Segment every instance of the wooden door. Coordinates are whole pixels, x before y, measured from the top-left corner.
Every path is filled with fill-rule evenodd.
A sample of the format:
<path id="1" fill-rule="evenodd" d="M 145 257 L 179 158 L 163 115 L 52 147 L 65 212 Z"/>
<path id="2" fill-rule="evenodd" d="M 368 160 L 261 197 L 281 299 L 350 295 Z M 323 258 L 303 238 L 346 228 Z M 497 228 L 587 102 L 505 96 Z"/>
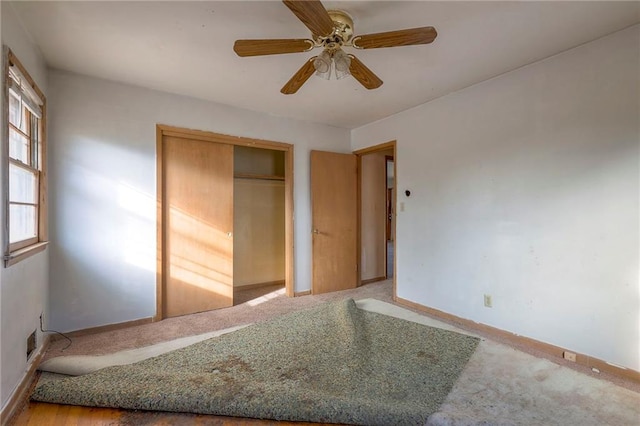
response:
<path id="1" fill-rule="evenodd" d="M 163 317 L 171 317 L 232 306 L 233 300 L 233 145 L 169 136 L 163 136 L 163 206 L 164 260 Z"/>
<path id="2" fill-rule="evenodd" d="M 312 228 L 313 252 L 312 293 L 317 294 L 354 288 L 357 286 L 357 230 L 358 226 L 357 211 L 357 159 L 356 155 L 316 151 L 311 151 Z"/>

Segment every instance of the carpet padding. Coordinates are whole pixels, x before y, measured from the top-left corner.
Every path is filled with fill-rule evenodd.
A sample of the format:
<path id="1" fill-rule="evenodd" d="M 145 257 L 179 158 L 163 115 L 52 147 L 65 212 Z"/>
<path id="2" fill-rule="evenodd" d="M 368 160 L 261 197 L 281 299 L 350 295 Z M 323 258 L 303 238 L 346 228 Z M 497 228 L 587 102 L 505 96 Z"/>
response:
<path id="1" fill-rule="evenodd" d="M 265 323 L 254 325 L 134 364 L 110 367 L 82 376 L 40 383 L 32 395 L 33 400 L 65 404 L 210 414 L 283 420 L 372 425 L 423 424 L 444 400 L 478 343 L 476 338 L 358 309 L 352 299 L 326 304 L 308 311 L 293 313 Z"/>
<path id="2" fill-rule="evenodd" d="M 105 355 L 76 355 L 56 357 L 48 360 L 42 363 L 38 366 L 38 371 L 48 372 L 58 374 L 74 376 L 84 375 L 110 366 L 131 364 L 137 362 L 194 344 L 195 343 L 235 331 L 245 327 L 247 325 L 242 325 L 203 334 L 185 337 L 149 346 L 133 349 L 121 351 Z"/>

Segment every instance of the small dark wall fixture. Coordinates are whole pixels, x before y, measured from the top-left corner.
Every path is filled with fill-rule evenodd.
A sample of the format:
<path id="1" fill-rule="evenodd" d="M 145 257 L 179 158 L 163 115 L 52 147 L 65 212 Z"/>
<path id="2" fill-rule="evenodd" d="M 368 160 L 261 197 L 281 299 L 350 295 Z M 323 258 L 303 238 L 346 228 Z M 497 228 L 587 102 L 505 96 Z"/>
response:
<path id="1" fill-rule="evenodd" d="M 408 198 L 411 194 L 411 191 L 409 190 L 405 190 L 405 194 Z"/>
<path id="2" fill-rule="evenodd" d="M 30 357 L 36 348 L 36 330 L 34 330 L 27 338 L 27 351 L 26 356 L 27 354 L 27 359 L 28 361 Z"/>

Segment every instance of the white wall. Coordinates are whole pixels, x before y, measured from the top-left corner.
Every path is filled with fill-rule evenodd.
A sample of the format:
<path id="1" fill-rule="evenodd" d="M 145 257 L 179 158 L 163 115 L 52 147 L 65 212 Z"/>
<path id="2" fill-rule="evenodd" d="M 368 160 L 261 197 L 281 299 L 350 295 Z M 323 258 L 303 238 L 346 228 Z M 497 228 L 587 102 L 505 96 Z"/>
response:
<path id="1" fill-rule="evenodd" d="M 397 296 L 449 313 L 586 354 L 640 371 L 640 305 L 639 264 L 640 26 L 636 26 L 352 131 L 353 150 L 395 139 L 398 143 L 397 169 L 398 203 L 405 203 L 405 210 L 397 213 Z M 493 296 L 493 308 L 483 307 L 483 293 Z M 403 194 L 406 189 L 412 190 L 409 199 Z"/>
<path id="2" fill-rule="evenodd" d="M 155 312 L 156 266 L 156 166 L 155 151 L 157 123 L 294 144 L 295 291 L 310 289 L 311 260 L 309 174 L 309 150 L 318 149 L 348 152 L 350 134 L 348 130 L 280 118 L 212 103 L 59 71 L 50 71 L 50 200 L 52 228 L 51 240 L 50 301 L 52 326 L 63 332 L 153 316 Z"/>
<path id="3" fill-rule="evenodd" d="M 1 377 L 0 396 L 1 406 L 4 408 L 15 389 L 24 377 L 28 367 L 26 356 L 26 339 L 33 331 L 38 329 L 36 339 L 38 350 L 42 348 L 43 337 L 39 330 L 39 318 L 41 313 L 48 317 L 47 303 L 48 297 L 48 251 L 46 250 L 30 258 L 8 268 L 0 264 L 0 341 L 0 372 Z M 47 71 L 39 49 L 34 45 L 19 23 L 10 4 L 3 4 L 1 11 L 1 26 L 2 44 L 9 46 L 28 71 L 42 91 L 47 95 Z M 4 208 L 0 208 L 0 225 L 5 223 Z M 0 163 L 0 175 L 4 180 L 4 157 Z M 0 226 L 0 241 L 4 241 L 4 226 Z M 4 121 L 0 120 L 0 134 L 4 135 Z M 0 205 L 4 206 L 4 199 L 0 199 Z M 1 81 L 4 88 L 4 74 Z"/>

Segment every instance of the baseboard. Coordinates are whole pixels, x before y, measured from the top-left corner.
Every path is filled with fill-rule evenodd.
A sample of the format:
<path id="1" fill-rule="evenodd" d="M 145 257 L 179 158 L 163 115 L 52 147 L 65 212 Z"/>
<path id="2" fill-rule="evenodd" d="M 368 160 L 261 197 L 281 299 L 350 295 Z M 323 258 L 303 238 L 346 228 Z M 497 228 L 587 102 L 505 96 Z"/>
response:
<path id="1" fill-rule="evenodd" d="M 363 285 L 375 282 L 382 281 L 387 279 L 386 276 L 379 276 L 381 277 L 377 277 L 363 280 L 362 279 L 360 285 Z"/>
<path id="2" fill-rule="evenodd" d="M 78 330 L 70 332 L 63 333 L 70 338 L 78 337 L 87 335 L 116 330 L 147 324 L 154 322 L 153 318 L 150 317 L 141 319 L 118 323 Z M 56 341 L 65 338 L 57 334 L 52 336 L 52 341 Z"/>
<path id="3" fill-rule="evenodd" d="M 422 312 L 434 317 L 456 325 L 460 325 L 466 329 L 472 331 L 476 331 L 487 335 L 489 338 L 494 337 L 505 341 L 514 346 L 523 346 L 544 353 L 552 358 L 559 358 L 564 360 L 565 351 L 575 355 L 575 363 L 588 368 L 594 371 L 606 373 L 625 379 L 640 383 L 640 372 L 627 368 L 614 365 L 602 360 L 583 354 L 550 344 L 502 330 L 491 326 L 469 320 L 395 296 L 394 299 L 397 303 Z"/>
<path id="4" fill-rule="evenodd" d="M 245 290 L 254 289 L 271 286 L 274 285 L 280 285 L 285 286 L 285 280 L 275 280 L 277 281 L 273 281 L 257 283 L 245 285 L 242 285 L 234 286 L 234 290 L 236 291 L 240 291 Z"/>
<path id="5" fill-rule="evenodd" d="M 0 412 L 0 425 L 10 424 L 10 420 L 15 416 L 26 401 L 29 395 L 28 395 L 36 377 L 35 372 L 48 348 L 50 341 L 50 335 L 45 335 L 43 339 L 43 343 L 38 351 L 34 356 L 23 378 L 16 388 L 6 404 Z"/>
<path id="6" fill-rule="evenodd" d="M 311 290 L 305 290 L 307 291 L 296 292 L 294 293 L 294 297 L 299 297 L 309 295 L 311 295 Z"/>

